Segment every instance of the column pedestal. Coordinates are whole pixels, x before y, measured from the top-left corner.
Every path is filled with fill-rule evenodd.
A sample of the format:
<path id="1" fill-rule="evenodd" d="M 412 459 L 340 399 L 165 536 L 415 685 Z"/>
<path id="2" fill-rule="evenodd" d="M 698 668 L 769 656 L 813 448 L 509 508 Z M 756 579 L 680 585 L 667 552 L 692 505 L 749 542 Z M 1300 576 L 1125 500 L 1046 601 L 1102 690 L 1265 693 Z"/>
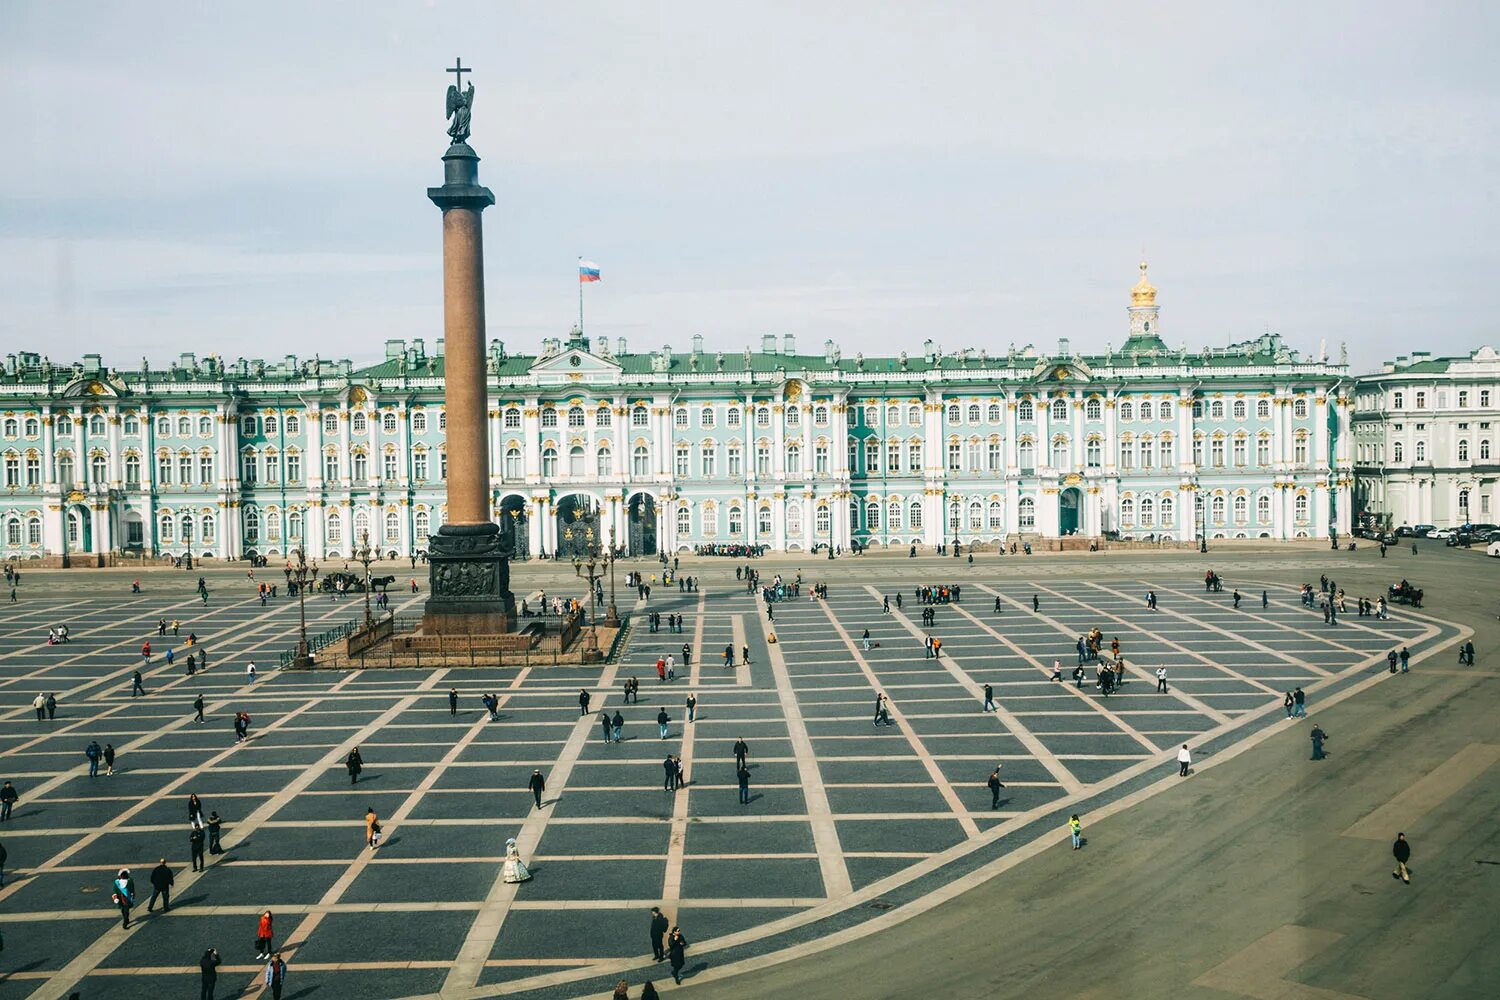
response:
<path id="1" fill-rule="evenodd" d="M 498 526 L 493 524 L 444 525 L 429 539 L 430 595 L 424 606 L 423 629 L 426 633 L 488 635 L 510 632 L 514 629 L 517 614 L 514 597 L 509 588 L 509 552 L 502 542 Z"/>

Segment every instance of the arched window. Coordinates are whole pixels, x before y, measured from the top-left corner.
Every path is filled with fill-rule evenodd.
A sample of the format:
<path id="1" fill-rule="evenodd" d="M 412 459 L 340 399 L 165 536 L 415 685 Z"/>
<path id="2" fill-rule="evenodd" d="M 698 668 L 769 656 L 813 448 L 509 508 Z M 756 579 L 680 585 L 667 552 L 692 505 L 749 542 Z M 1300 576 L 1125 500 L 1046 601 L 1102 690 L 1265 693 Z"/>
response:
<path id="1" fill-rule="evenodd" d="M 1158 418 L 1162 421 L 1168 421 L 1172 419 L 1172 406 L 1170 401 L 1162 401 L 1158 407 Z"/>
<path id="2" fill-rule="evenodd" d="M 1257 419 L 1269 419 L 1270 415 L 1271 404 L 1269 399 L 1262 398 L 1257 401 L 1256 407 Z"/>
<path id="3" fill-rule="evenodd" d="M 32 416 L 26 416 L 24 423 L 24 433 L 28 436 L 35 436 L 39 435 L 40 425 L 36 417 Z M 135 433 L 129 430 L 130 423 L 134 421 L 134 417 L 127 416 L 126 421 L 126 433 Z"/>
<path id="4" fill-rule="evenodd" d="M 296 543 L 299 547 L 303 542 L 303 515 L 299 510 L 294 510 L 289 513 L 287 522 L 289 535 L 289 539 Z"/>
<path id="5" fill-rule="evenodd" d="M 1245 523 L 1248 519 L 1248 498 L 1243 495 L 1239 495 L 1234 498 L 1233 505 L 1234 518 L 1237 523 Z"/>
<path id="6" fill-rule="evenodd" d="M 995 402 L 991 402 L 986 409 L 986 422 L 992 424 L 999 424 L 1002 419 L 1002 412 L 999 403 Z"/>
<path id="7" fill-rule="evenodd" d="M 1247 416 L 1247 403 L 1243 400 L 1235 400 L 1232 407 L 1233 420 L 1244 420 Z"/>
<path id="8" fill-rule="evenodd" d="M 1459 490 L 1457 505 L 1461 516 L 1467 523 L 1470 504 L 1470 491 L 1467 487 Z"/>
<path id="9" fill-rule="evenodd" d="M 911 500 L 908 505 L 908 523 L 913 530 L 921 530 L 923 522 L 923 508 L 921 500 Z"/>
<path id="10" fill-rule="evenodd" d="M 983 506 L 981 502 L 977 500 L 971 500 L 967 506 L 967 526 L 970 531 L 977 531 L 982 530 L 984 524 L 983 519 Z"/>
<path id="11" fill-rule="evenodd" d="M 367 541 L 370 528 L 370 519 L 368 511 L 361 509 L 355 512 L 353 520 L 353 541 L 357 544 L 363 544 Z"/>
<path id="12" fill-rule="evenodd" d="M 1087 420 L 1094 421 L 1101 419 L 1102 411 L 1102 406 L 1100 400 L 1096 398 L 1091 398 L 1086 402 L 1085 411 L 1085 416 Z"/>
<path id="13" fill-rule="evenodd" d="M 643 428 L 649 426 L 649 410 L 643 405 L 636 405 L 631 412 L 631 421 L 633 427 Z"/>
<path id="14" fill-rule="evenodd" d="M 1020 530 L 1027 531 L 1035 529 L 1035 501 L 1030 497 L 1023 497 L 1018 503 L 1018 523 Z"/>
<path id="15" fill-rule="evenodd" d="M 874 531 L 878 530 L 880 525 L 880 505 L 877 501 L 871 500 L 865 504 L 865 523 L 867 530 Z"/>
<path id="16" fill-rule="evenodd" d="M 1068 469 L 1071 465 L 1069 440 L 1065 437 L 1059 437 L 1053 440 L 1052 451 L 1052 466 L 1057 469 Z"/>
<path id="17" fill-rule="evenodd" d="M 789 475 L 800 475 L 802 470 L 801 455 L 801 449 L 800 444 L 793 442 L 786 447 L 786 473 Z"/>
<path id="18" fill-rule="evenodd" d="M 189 513 L 185 513 L 180 516 L 179 524 L 180 530 L 180 538 L 183 544 L 187 545 L 191 545 L 194 535 L 194 522 L 192 517 Z"/>
<path id="19" fill-rule="evenodd" d="M 1018 462 L 1021 469 L 1026 472 L 1032 471 L 1034 467 L 1034 447 L 1032 442 L 1028 439 L 1023 439 L 1018 446 Z"/>
<path id="20" fill-rule="evenodd" d="M 1032 401 L 1027 399 L 1022 401 L 1018 404 L 1017 411 L 1017 420 L 1025 422 L 1032 421 L 1034 418 Z"/>
<path id="21" fill-rule="evenodd" d="M 606 404 L 600 404 L 595 411 L 595 426 L 598 428 L 607 428 L 612 426 L 612 409 Z"/>
<path id="22" fill-rule="evenodd" d="M 891 530 L 899 530 L 902 526 L 902 503 L 898 500 L 891 500 L 887 505 L 886 513 L 887 519 L 887 528 Z"/>
<path id="23" fill-rule="evenodd" d="M 1457 459 L 1461 462 L 1467 462 L 1469 459 L 1469 443 L 1467 439 L 1460 439 L 1457 443 Z"/>
<path id="24" fill-rule="evenodd" d="M 27 520 L 27 544 L 35 546 L 42 544 L 42 535 L 43 527 L 41 517 L 32 516 Z"/>
<path id="25" fill-rule="evenodd" d="M 1054 400 L 1051 406 L 1051 416 L 1053 420 L 1060 421 L 1067 421 L 1069 414 L 1069 405 L 1067 400 L 1059 398 Z"/>
<path id="26" fill-rule="evenodd" d="M 127 486 L 138 486 L 141 481 L 141 460 L 139 455 L 127 455 L 124 461 L 125 482 Z"/>
<path id="27" fill-rule="evenodd" d="M 1153 419 L 1153 409 L 1152 404 L 1148 401 L 1143 401 L 1139 406 L 1139 419 L 1143 421 L 1149 421 Z"/>
<path id="28" fill-rule="evenodd" d="M 585 413 L 582 407 L 576 405 L 569 408 L 567 412 L 567 419 L 568 427 L 574 429 L 581 429 L 585 427 Z"/>
<path id="29" fill-rule="evenodd" d="M 368 479 L 368 456 L 362 451 L 358 451 L 353 454 L 352 461 L 353 479 L 362 481 Z"/>
<path id="30" fill-rule="evenodd" d="M 633 448 L 632 459 L 632 475 L 639 477 L 648 476 L 650 472 L 649 465 L 649 451 L 646 445 L 638 445 Z"/>
<path id="31" fill-rule="evenodd" d="M 691 517 L 689 508 L 685 504 L 679 506 L 675 515 L 676 521 L 676 530 L 679 536 L 688 536 L 691 532 Z"/>
<path id="32" fill-rule="evenodd" d="M 419 510 L 414 513 L 413 521 L 415 537 L 420 541 L 424 541 L 429 537 L 430 531 L 430 516 L 428 512 L 423 510 Z"/>
<path id="33" fill-rule="evenodd" d="M 1213 400 L 1210 404 L 1210 418 L 1216 420 L 1222 420 L 1225 415 L 1225 410 L 1223 400 Z"/>
<path id="34" fill-rule="evenodd" d="M 548 447 L 543 450 L 542 457 L 542 476 L 549 478 L 553 478 L 557 476 L 558 472 L 558 453 L 556 448 Z"/>
<path id="35" fill-rule="evenodd" d="M 689 427 L 689 416 L 686 407 L 678 407 L 674 412 L 674 426 L 678 428 L 685 428 Z"/>
<path id="36" fill-rule="evenodd" d="M 504 411 L 503 420 L 503 427 L 506 429 L 519 429 L 521 426 L 521 412 L 519 408 L 513 407 L 509 407 Z"/>
<path id="37" fill-rule="evenodd" d="M 338 433 L 338 414 L 334 411 L 329 411 L 322 414 L 322 429 L 324 434 L 330 436 L 336 436 Z"/>
<path id="38" fill-rule="evenodd" d="M 384 539 L 387 544 L 394 544 L 400 541 L 400 522 L 399 513 L 394 510 L 387 510 L 384 516 Z"/>
<path id="39" fill-rule="evenodd" d="M 787 427 L 799 427 L 801 420 L 801 407 L 796 404 L 788 404 L 785 411 Z M 712 426 L 712 411 L 708 410 L 710 422 L 704 426 Z"/>
<path id="40" fill-rule="evenodd" d="M 602 446 L 597 450 L 596 461 L 596 475 L 601 478 L 608 477 L 613 475 L 613 460 L 611 450 L 606 446 Z"/>
<path id="41" fill-rule="evenodd" d="M 394 411 L 387 411 L 382 414 L 381 421 L 382 432 L 389 434 L 395 434 L 397 431 L 397 419 Z"/>
<path id="42" fill-rule="evenodd" d="M 175 521 L 169 513 L 164 512 L 160 515 L 158 529 L 158 537 L 160 542 L 167 543 L 173 542 L 175 538 Z M 68 517 L 69 543 L 75 543 L 79 540 L 76 535 L 76 515 L 70 511 Z M 247 528 L 247 541 L 252 540 Z"/>
<path id="43" fill-rule="evenodd" d="M 368 433 L 368 419 L 365 411 L 355 411 L 352 416 L 351 421 L 351 431 L 353 434 L 364 435 Z M 266 429 L 268 434 L 272 431 L 272 427 L 268 422 Z"/>
<path id="44" fill-rule="evenodd" d="M 260 522 L 260 514 L 254 509 L 246 509 L 244 521 L 244 532 L 246 543 L 259 542 Z M 333 514 L 330 518 L 338 516 Z"/>
<path id="45" fill-rule="evenodd" d="M 428 428 L 428 420 L 425 411 L 418 410 L 411 413 L 411 428 L 414 433 L 425 433 Z M 543 411 L 552 414 L 553 423 L 552 426 L 556 426 L 556 414 L 554 410 Z"/>
<path id="46" fill-rule="evenodd" d="M 1129 422 L 1133 420 L 1134 414 L 1134 407 L 1132 403 L 1128 402 L 1122 402 L 1119 406 L 1119 419 L 1124 422 Z"/>
<path id="47" fill-rule="evenodd" d="M 1159 506 L 1160 522 L 1163 527 L 1171 527 L 1174 522 L 1175 503 L 1171 496 L 1163 496 L 1160 501 Z"/>
<path id="48" fill-rule="evenodd" d="M 829 412 L 827 405 L 820 404 L 814 407 L 813 416 L 814 424 L 820 427 L 827 426 L 828 422 Z M 731 414 L 736 414 L 739 412 L 735 409 L 731 409 Z M 731 426 L 736 425 L 736 421 L 732 420 Z"/>
<path id="49" fill-rule="evenodd" d="M 22 543 L 22 523 L 19 518 L 12 518 L 6 522 L 6 538 L 7 544 L 13 547 L 19 547 Z"/>
<path id="50" fill-rule="evenodd" d="M 958 424 L 961 420 L 961 409 L 959 405 L 955 404 L 950 404 L 946 410 L 946 419 L 948 424 Z"/>
<path id="51" fill-rule="evenodd" d="M 1298 522 L 1306 522 L 1309 518 L 1309 502 L 1307 493 L 1300 493 L 1295 496 L 1294 507 L 1295 517 Z"/>
<path id="52" fill-rule="evenodd" d="M 1294 410 L 1294 418 L 1299 419 L 1304 419 L 1308 416 L 1309 410 L 1308 400 L 1304 397 L 1300 397 L 1295 400 L 1293 408 Z"/>
<path id="53" fill-rule="evenodd" d="M 829 507 L 825 504 L 820 504 L 815 511 L 815 534 L 825 537 L 829 535 L 831 531 L 831 512 Z"/>
<path id="54" fill-rule="evenodd" d="M 728 509 L 727 514 L 727 527 L 729 535 L 737 537 L 743 534 L 743 509 L 737 504 L 731 504 Z"/>
<path id="55" fill-rule="evenodd" d="M 521 450 L 513 446 L 505 450 L 504 461 L 504 475 L 506 479 L 518 480 L 523 478 L 523 459 Z"/>
<path id="56" fill-rule="evenodd" d="M 437 421 L 438 429 L 441 430 L 446 431 L 446 410 L 439 410 L 437 416 Z"/>
<path id="57" fill-rule="evenodd" d="M 72 436 L 74 432 L 74 426 L 71 417 L 66 414 L 59 414 L 56 420 L 56 425 L 57 433 L 61 436 Z M 162 433 L 168 433 L 162 426 L 165 422 L 164 418 L 159 424 L 159 431 Z"/>
<path id="58" fill-rule="evenodd" d="M 1422 464 L 1426 459 L 1426 452 L 1425 441 L 1419 440 L 1415 443 L 1415 461 Z"/>
<path id="59" fill-rule="evenodd" d="M 1480 441 L 1479 446 L 1479 457 L 1481 461 L 1488 461 L 1491 456 L 1490 440 L 1485 439 Z"/>
<path id="60" fill-rule="evenodd" d="M 569 449 L 569 476 L 580 477 L 585 476 L 585 449 L 580 445 L 575 445 Z"/>
<path id="61" fill-rule="evenodd" d="M 1210 504 L 1211 516 L 1215 523 L 1223 523 L 1226 515 L 1226 498 L 1221 495 L 1217 495 L 1211 498 Z"/>
<path id="62" fill-rule="evenodd" d="M 336 511 L 332 511 L 327 515 L 326 530 L 326 539 L 329 545 L 334 546 L 342 545 L 343 539 L 343 528 L 341 515 Z"/>
<path id="63" fill-rule="evenodd" d="M 803 532 L 802 513 L 802 506 L 800 502 L 788 501 L 786 519 L 788 536 L 792 539 L 800 538 Z"/>
<path id="64" fill-rule="evenodd" d="M 769 505 L 762 505 L 757 512 L 757 532 L 761 539 L 766 539 L 772 534 L 772 524 L 771 509 Z"/>
<path id="65" fill-rule="evenodd" d="M 1404 461 L 1404 444 L 1400 440 L 1393 443 L 1393 458 L 1395 462 L 1400 462 Z"/>
<path id="66" fill-rule="evenodd" d="M 1122 525 L 1133 525 L 1135 514 L 1135 501 L 1131 498 L 1127 497 L 1120 500 L 1120 512 Z"/>
<path id="67" fill-rule="evenodd" d="M 285 434 L 294 436 L 300 434 L 300 418 L 295 415 L 288 415 L 285 424 Z"/>
<path id="68" fill-rule="evenodd" d="M 967 421 L 971 424 L 978 424 L 980 420 L 981 407 L 977 404 L 970 404 L 967 408 Z"/>
<path id="69" fill-rule="evenodd" d="M 949 503 L 948 508 L 948 531 L 956 533 L 961 526 L 962 510 L 962 504 L 956 499 Z"/>
<path id="70" fill-rule="evenodd" d="M 125 415 L 123 422 L 123 433 L 128 436 L 136 436 L 140 434 L 141 425 L 138 417 L 133 413 L 129 413 Z M 28 421 L 28 427 L 29 429 L 33 421 Z M 28 434 L 36 433 L 28 429 Z"/>
<path id="71" fill-rule="evenodd" d="M 992 531 L 998 531 L 1004 528 L 1003 509 L 1001 502 L 997 500 L 991 500 L 988 505 L 988 528 Z"/>
<path id="72" fill-rule="evenodd" d="M 103 485 L 107 483 L 107 462 L 105 456 L 100 454 L 96 454 L 91 457 L 90 463 L 91 471 L 91 482 L 96 485 Z"/>
<path id="73" fill-rule="evenodd" d="M 907 423 L 914 427 L 921 426 L 921 408 L 916 405 L 909 405 L 907 408 Z"/>

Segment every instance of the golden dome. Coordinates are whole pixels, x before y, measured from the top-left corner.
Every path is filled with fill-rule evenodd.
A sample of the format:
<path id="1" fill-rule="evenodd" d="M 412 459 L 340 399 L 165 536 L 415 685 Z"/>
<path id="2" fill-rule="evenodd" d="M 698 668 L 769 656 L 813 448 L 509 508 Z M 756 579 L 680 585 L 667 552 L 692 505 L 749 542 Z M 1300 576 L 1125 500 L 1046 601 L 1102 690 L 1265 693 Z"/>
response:
<path id="1" fill-rule="evenodd" d="M 1147 276 L 1148 264 L 1143 259 L 1139 265 L 1141 277 L 1131 290 L 1131 303 L 1133 307 L 1154 306 L 1156 298 L 1156 288 L 1149 283 Z"/>

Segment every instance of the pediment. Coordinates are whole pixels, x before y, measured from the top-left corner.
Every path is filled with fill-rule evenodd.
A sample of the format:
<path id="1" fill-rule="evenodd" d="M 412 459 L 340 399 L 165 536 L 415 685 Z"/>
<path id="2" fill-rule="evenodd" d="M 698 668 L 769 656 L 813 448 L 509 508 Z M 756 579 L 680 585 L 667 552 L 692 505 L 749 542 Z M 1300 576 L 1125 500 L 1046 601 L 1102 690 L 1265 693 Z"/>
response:
<path id="1" fill-rule="evenodd" d="M 1079 358 L 1065 360 L 1043 359 L 1038 362 L 1031 375 L 1033 381 L 1053 383 L 1086 382 L 1091 381 L 1093 376 L 1091 368 Z"/>
<path id="2" fill-rule="evenodd" d="M 67 384 L 60 393 L 65 398 L 83 398 L 96 397 L 115 398 L 124 394 L 126 390 L 124 383 L 116 377 L 103 374 L 96 376 L 78 378 Z"/>
<path id="3" fill-rule="evenodd" d="M 622 368 L 617 364 L 581 349 L 574 348 L 541 360 L 532 365 L 529 372 L 543 382 L 559 382 L 613 380 L 621 374 Z"/>

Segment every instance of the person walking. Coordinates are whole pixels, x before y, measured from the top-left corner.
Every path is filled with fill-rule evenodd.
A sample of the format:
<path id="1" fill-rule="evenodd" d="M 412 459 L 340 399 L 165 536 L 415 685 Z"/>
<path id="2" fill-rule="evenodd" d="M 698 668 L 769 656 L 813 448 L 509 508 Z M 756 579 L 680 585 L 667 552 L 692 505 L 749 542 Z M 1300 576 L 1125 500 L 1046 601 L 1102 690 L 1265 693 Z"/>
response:
<path id="1" fill-rule="evenodd" d="M 685 964 L 685 951 L 688 946 L 688 941 L 678 927 L 673 926 L 667 940 L 667 953 L 675 984 L 680 985 L 682 968 Z"/>
<path id="2" fill-rule="evenodd" d="M 378 847 L 381 826 L 378 819 L 378 815 L 373 806 L 368 806 L 365 817 L 367 836 L 367 846 L 373 850 Z M 262 958 L 267 957 L 262 954 Z"/>
<path id="3" fill-rule="evenodd" d="M 749 792 L 749 786 L 750 772 L 748 768 L 741 763 L 736 770 L 740 804 L 748 805 L 750 801 Z"/>
<path id="4" fill-rule="evenodd" d="M 622 714 L 617 710 L 611 721 L 612 725 L 612 741 L 616 743 L 623 743 L 623 728 L 625 720 Z"/>
<path id="5" fill-rule="evenodd" d="M 131 909 L 135 904 L 135 894 L 136 890 L 133 878 L 128 868 L 121 868 L 113 882 L 113 889 L 112 900 L 120 909 L 123 929 L 128 929 L 130 925 L 130 915 Z"/>
<path id="6" fill-rule="evenodd" d="M 253 661 L 247 662 L 246 675 L 248 684 L 252 684 L 255 682 L 257 673 L 255 665 Z"/>
<path id="7" fill-rule="evenodd" d="M 203 812 L 200 798 L 194 793 L 190 793 L 187 804 L 188 818 L 190 825 L 197 827 L 203 826 Z"/>
<path id="8" fill-rule="evenodd" d="M 669 922 L 658 907 L 652 907 L 650 919 L 649 932 L 654 960 L 659 962 L 665 960 L 665 938 L 670 926 Z"/>
<path id="9" fill-rule="evenodd" d="M 695 693 L 690 692 L 686 700 L 685 707 L 686 705 L 687 722 L 691 723 L 695 721 L 695 717 L 697 701 Z"/>
<path id="10" fill-rule="evenodd" d="M 1392 852 L 1396 862 L 1396 866 L 1393 872 L 1393 878 L 1397 878 L 1410 885 L 1410 873 L 1408 867 L 1411 852 L 1409 843 L 1406 839 L 1403 832 L 1398 832 L 1397 837 L 1393 844 Z"/>
<path id="11" fill-rule="evenodd" d="M 748 746 L 741 736 L 733 745 L 733 753 L 735 758 L 736 768 L 743 768 L 747 766 Z"/>
<path id="12" fill-rule="evenodd" d="M 1310 737 L 1312 745 L 1312 753 L 1311 760 L 1316 761 L 1325 759 L 1326 755 L 1323 748 L 1327 735 L 1320 727 L 1315 724 L 1310 733 Z"/>
<path id="13" fill-rule="evenodd" d="M 590 693 L 585 689 L 581 689 L 578 698 L 578 703 L 580 707 L 580 717 L 588 715 L 591 698 Z"/>
<path id="14" fill-rule="evenodd" d="M 4 869 L 6 861 L 8 857 L 8 853 L 3 844 L 0 844 L 0 888 L 4 887 Z M 1 940 L 0 944 L 4 944 Z"/>
<path id="15" fill-rule="evenodd" d="M 170 911 L 170 890 L 175 881 L 172 871 L 167 865 L 163 857 L 157 866 L 153 868 L 149 876 L 153 891 L 148 902 L 148 912 L 153 912 L 158 895 L 162 900 L 164 913 Z"/>
<path id="16" fill-rule="evenodd" d="M 107 743 L 103 749 L 102 753 L 102 757 L 105 767 L 106 776 L 112 776 L 114 772 L 114 767 L 116 755 L 116 751 L 111 744 Z"/>
<path id="17" fill-rule="evenodd" d="M 544 778 L 540 769 L 535 769 L 529 779 L 528 786 L 532 793 L 534 798 L 536 808 L 541 808 L 542 804 L 542 795 L 546 787 Z"/>
<path id="18" fill-rule="evenodd" d="M 1000 792 L 1004 786 L 1000 779 L 1000 768 L 998 765 L 990 775 L 987 782 L 987 786 L 992 794 L 992 810 L 997 810 L 999 806 Z"/>
<path id="19" fill-rule="evenodd" d="M 1072 849 L 1077 850 L 1082 847 L 1081 834 L 1082 825 L 1078 814 L 1072 814 L 1068 823 L 1072 844 Z"/>
<path id="20" fill-rule="evenodd" d="M 220 837 L 221 833 L 222 821 L 216 811 L 210 811 L 207 822 L 208 844 L 210 854 L 217 855 L 223 853 Z"/>
<path id="21" fill-rule="evenodd" d="M 270 961 L 266 968 L 264 978 L 265 985 L 271 988 L 273 1000 L 281 1000 L 287 973 L 287 966 L 279 951 Z"/>
<path id="22" fill-rule="evenodd" d="M 96 777 L 102 755 L 102 751 L 96 741 L 90 741 L 85 750 L 85 755 L 88 761 L 88 774 L 90 778 Z"/>
<path id="23" fill-rule="evenodd" d="M 46 708 L 48 721 L 54 720 L 57 706 L 57 700 L 54 693 L 48 693 L 46 699 Z M 1472 642 L 1469 645 L 1470 656 L 1469 661 L 1472 666 Z"/>
<path id="24" fill-rule="evenodd" d="M 38 692 L 32 703 L 36 716 L 38 722 L 45 721 L 46 711 L 46 698 L 44 694 Z"/>
<path id="25" fill-rule="evenodd" d="M 1390 674 L 1397 674 L 1398 666 L 1398 655 L 1397 650 L 1393 649 L 1388 652 L 1387 657 L 1388 669 Z"/>
<path id="26" fill-rule="evenodd" d="M 267 910 L 262 912 L 258 920 L 256 937 L 257 959 L 264 960 L 271 958 L 271 952 L 273 933 L 273 916 L 271 911 Z"/>
<path id="27" fill-rule="evenodd" d="M 346 760 L 346 768 L 349 774 L 351 781 L 351 785 L 357 783 L 360 774 L 363 768 L 362 756 L 359 747 L 355 746 L 350 752 Z"/>
<path id="28" fill-rule="evenodd" d="M 195 698 L 193 705 L 196 714 L 194 721 L 200 724 L 205 722 L 204 709 L 204 700 L 203 696 L 200 692 Z"/>
<path id="29" fill-rule="evenodd" d="M 18 800 L 18 793 L 11 781 L 7 780 L 0 787 L 0 821 L 8 821 L 11 817 L 13 807 Z"/>
<path id="30" fill-rule="evenodd" d="M 1269 601 L 1268 598 L 1268 592 L 1263 589 L 1262 594 L 1262 608 L 1264 609 L 1268 608 Z"/>
<path id="31" fill-rule="evenodd" d="M 195 872 L 205 870 L 206 866 L 204 857 L 205 835 L 204 830 L 200 827 L 195 826 L 190 829 L 189 837 L 190 849 L 190 860 L 191 870 Z"/>
<path id="32" fill-rule="evenodd" d="M 1409 668 L 1410 652 L 1408 647 L 1403 646 L 1399 654 L 1400 665 L 1402 673 L 1409 672 Z"/>
<path id="33" fill-rule="evenodd" d="M 1294 712 L 1294 716 L 1300 718 L 1305 718 L 1305 705 L 1306 697 L 1300 686 L 1293 690 Z"/>
<path id="34" fill-rule="evenodd" d="M 669 725 L 670 719 L 664 708 L 660 708 L 656 720 L 659 727 L 660 739 L 664 740 L 668 738 Z"/>
<path id="35" fill-rule="evenodd" d="M 216 1000 L 215 996 L 217 980 L 217 969 L 222 960 L 215 948 L 207 948 L 200 960 L 200 1000 Z"/>
<path id="36" fill-rule="evenodd" d="M 666 662 L 664 657 L 659 656 L 656 662 L 656 668 L 658 675 L 659 683 L 666 682 Z"/>
<path id="37" fill-rule="evenodd" d="M 456 688 L 449 688 L 448 697 L 450 712 L 450 716 L 456 716 L 458 703 L 458 693 Z"/>
<path id="38" fill-rule="evenodd" d="M 1188 745 L 1183 743 L 1177 755 L 1177 760 L 1179 764 L 1179 777 L 1185 777 L 1189 775 L 1192 760 Z"/>
<path id="39" fill-rule="evenodd" d="M 1168 692 L 1167 673 L 1165 666 L 1163 665 L 1158 667 L 1156 672 L 1157 684 L 1157 692 L 1162 693 Z"/>
<path id="40" fill-rule="evenodd" d="M 604 739 L 606 743 L 612 742 L 611 720 L 607 710 L 601 710 L 599 717 L 599 721 Z"/>
<path id="41" fill-rule="evenodd" d="M 669 754 L 663 759 L 664 777 L 664 781 L 663 790 L 676 792 L 678 772 L 676 762 L 673 756 Z"/>
<path id="42" fill-rule="evenodd" d="M 983 711 L 988 712 L 996 710 L 993 698 L 993 688 L 991 684 L 987 683 L 983 686 Z"/>
<path id="43" fill-rule="evenodd" d="M 135 697 L 144 695 L 145 693 L 141 671 L 138 669 L 133 672 L 131 696 Z"/>
<path id="44" fill-rule="evenodd" d="M 1288 720 L 1293 717 L 1295 709 L 1295 701 L 1292 692 L 1288 691 L 1285 695 L 1283 705 Z"/>

